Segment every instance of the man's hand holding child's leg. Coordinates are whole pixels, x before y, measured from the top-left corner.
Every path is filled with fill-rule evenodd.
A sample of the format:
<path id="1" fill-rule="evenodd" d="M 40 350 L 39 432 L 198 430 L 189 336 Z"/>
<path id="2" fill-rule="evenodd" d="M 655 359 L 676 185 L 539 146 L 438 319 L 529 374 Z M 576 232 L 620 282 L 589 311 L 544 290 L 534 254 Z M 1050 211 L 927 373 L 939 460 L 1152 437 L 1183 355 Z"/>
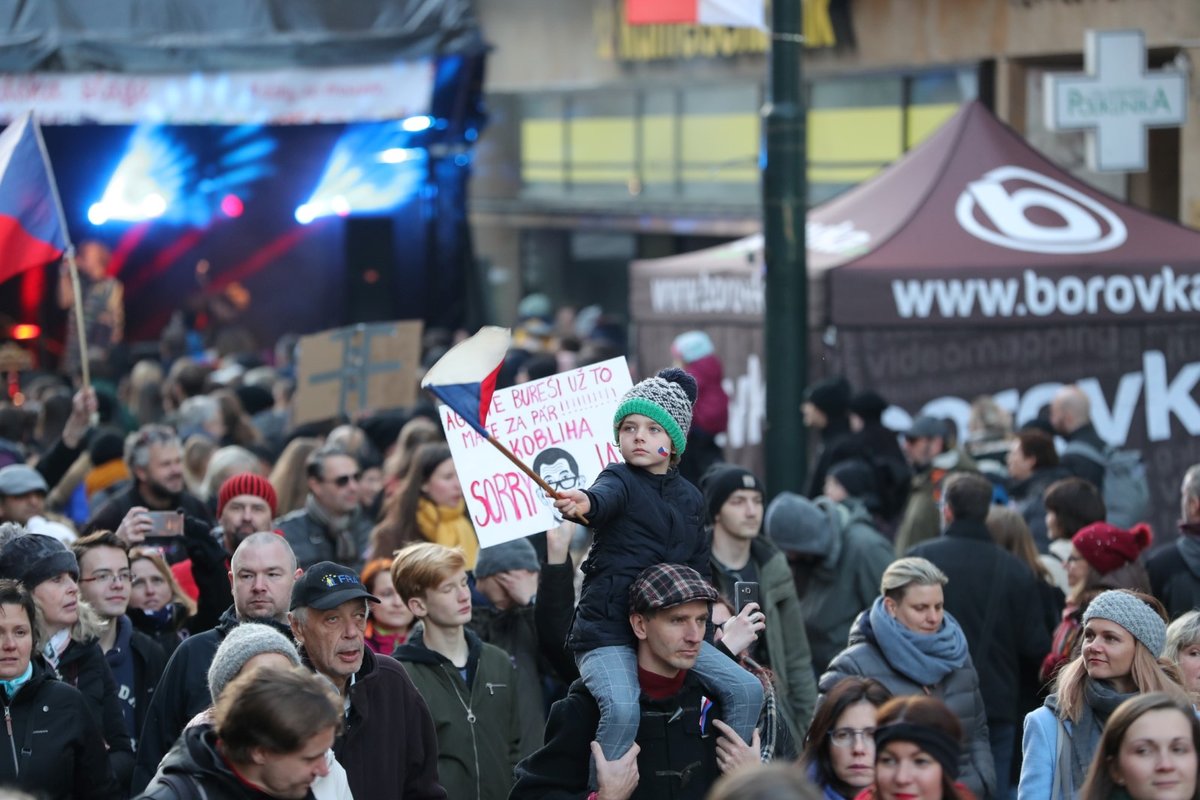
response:
<path id="1" fill-rule="evenodd" d="M 628 800 L 638 785 L 639 779 L 637 759 L 640 748 L 636 743 L 621 757 L 612 761 L 605 760 L 600 744 L 593 740 L 591 747 L 597 778 L 597 800 Z"/>

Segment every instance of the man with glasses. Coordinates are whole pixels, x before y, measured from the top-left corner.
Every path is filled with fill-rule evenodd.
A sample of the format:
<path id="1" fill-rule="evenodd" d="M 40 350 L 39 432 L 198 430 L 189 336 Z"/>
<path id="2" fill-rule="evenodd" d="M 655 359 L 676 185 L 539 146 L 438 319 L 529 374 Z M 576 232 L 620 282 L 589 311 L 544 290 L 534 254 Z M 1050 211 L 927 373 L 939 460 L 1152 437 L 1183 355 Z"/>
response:
<path id="1" fill-rule="evenodd" d="M 357 571 L 361 569 L 373 521 L 362 512 L 359 501 L 360 466 L 352 454 L 338 446 L 326 445 L 313 452 L 306 461 L 307 484 L 309 491 L 305 506 L 277 520 L 275 526 L 289 541 L 302 570 L 322 561 L 332 561 Z"/>
<path id="2" fill-rule="evenodd" d="M 108 623 L 98 640 L 117 686 L 118 698 L 128 732 L 135 746 L 151 696 L 164 670 L 167 659 L 161 647 L 148 636 L 133 629 L 131 621 L 126 614 L 131 590 L 130 564 L 128 554 L 122 542 L 112 532 L 102 531 L 77 540 L 72 546 L 80 571 L 79 590 L 84 600 Z"/>
<path id="3" fill-rule="evenodd" d="M 532 464 L 532 469 L 549 485 L 557 491 L 581 488 L 587 485 L 585 476 L 580 473 L 577 461 L 569 451 L 558 447 L 550 447 L 538 453 Z M 539 500 L 553 509 L 553 499 L 543 493 L 538 493 Z M 556 508 L 553 512 L 557 520 L 563 520 Z"/>

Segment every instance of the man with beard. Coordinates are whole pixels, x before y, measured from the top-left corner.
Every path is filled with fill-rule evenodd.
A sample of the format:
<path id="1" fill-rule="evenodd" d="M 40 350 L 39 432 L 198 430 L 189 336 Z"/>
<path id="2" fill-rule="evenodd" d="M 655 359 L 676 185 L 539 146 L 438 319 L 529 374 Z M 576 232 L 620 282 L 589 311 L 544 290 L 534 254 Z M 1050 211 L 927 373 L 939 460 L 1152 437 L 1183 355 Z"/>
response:
<path id="1" fill-rule="evenodd" d="M 182 459 L 182 445 L 175 431 L 164 425 L 148 424 L 126 437 L 124 457 L 133 480 L 129 488 L 117 494 L 96 512 L 85 527 L 85 534 L 97 530 L 113 530 L 129 546 L 139 545 L 153 532 L 155 524 L 150 512 L 181 511 L 187 516 L 201 521 L 210 527 L 213 521 L 210 512 L 203 502 L 186 491 Z"/>
<path id="2" fill-rule="evenodd" d="M 284 538 L 272 532 L 258 532 L 249 536 L 240 544 L 232 557 L 228 576 L 233 588 L 233 606 L 225 611 L 216 629 L 188 637 L 173 654 L 151 700 L 139 742 L 133 787 L 135 793 L 143 789 L 154 774 L 162 757 L 167 753 L 188 721 L 212 703 L 207 680 L 207 672 L 215 652 L 226 634 L 241 623 L 268 624 L 290 637 L 287 615 L 293 584 L 302 573 L 297 568 L 294 554 Z"/>
<path id="3" fill-rule="evenodd" d="M 226 574 L 229 566 L 228 559 L 245 538 L 256 532 L 270 530 L 277 506 L 276 493 L 269 481 L 259 475 L 247 472 L 232 475 L 220 485 L 217 504 L 218 526 L 203 536 L 206 543 L 202 555 L 193 553 L 197 548 L 188 546 L 189 559 L 172 565 L 171 570 L 183 590 L 198 603 L 197 612 L 189 623 L 189 630 L 196 632 L 211 628 L 232 600 Z M 215 560 L 207 542 L 220 541 L 224 549 Z M 190 544 L 185 529 L 185 546 Z"/>

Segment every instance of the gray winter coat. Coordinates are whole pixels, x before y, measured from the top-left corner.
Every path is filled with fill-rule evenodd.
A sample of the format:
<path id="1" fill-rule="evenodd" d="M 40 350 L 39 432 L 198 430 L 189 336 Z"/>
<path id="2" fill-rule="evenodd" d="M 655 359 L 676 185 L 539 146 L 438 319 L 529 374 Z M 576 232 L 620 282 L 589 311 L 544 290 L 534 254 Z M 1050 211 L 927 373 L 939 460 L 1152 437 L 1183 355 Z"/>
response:
<path id="1" fill-rule="evenodd" d="M 995 777 L 985 710 L 979 690 L 977 673 L 969 658 L 966 665 L 950 673 L 936 685 L 920 686 L 895 670 L 877 644 L 871 630 L 867 611 L 855 620 L 849 635 L 849 646 L 835 657 L 819 681 L 818 709 L 826 694 L 844 677 L 857 676 L 872 678 L 882 683 L 894 696 L 927 695 L 939 698 L 959 717 L 967 739 L 962 756 L 958 780 L 964 784 L 981 800 L 991 796 L 995 788 Z"/>
<path id="2" fill-rule="evenodd" d="M 892 544 L 875 529 L 869 511 L 856 500 L 843 505 L 821 496 L 813 502 L 828 516 L 833 534 L 830 551 L 818 562 L 810 566 L 800 563 L 792 565 L 796 588 L 811 650 L 813 669 L 818 673 L 824 671 L 832 659 L 845 648 L 851 625 L 860 612 L 869 608 L 878 594 L 882 573 L 894 558 Z"/>

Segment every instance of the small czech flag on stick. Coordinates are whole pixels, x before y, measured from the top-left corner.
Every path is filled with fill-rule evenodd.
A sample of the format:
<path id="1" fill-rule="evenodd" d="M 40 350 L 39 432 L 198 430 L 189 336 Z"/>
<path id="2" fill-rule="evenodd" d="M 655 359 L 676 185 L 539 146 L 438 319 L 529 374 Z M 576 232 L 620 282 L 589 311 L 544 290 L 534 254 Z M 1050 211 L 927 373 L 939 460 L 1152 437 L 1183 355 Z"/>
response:
<path id="1" fill-rule="evenodd" d="M 428 370 L 420 385 L 427 389 L 453 410 L 469 425 L 489 442 L 551 497 L 559 497 L 558 492 L 554 489 L 490 433 L 486 425 L 486 420 L 496 386 L 497 377 L 512 341 L 509 329 L 493 326 L 484 326 L 478 333 L 454 346 Z"/>

